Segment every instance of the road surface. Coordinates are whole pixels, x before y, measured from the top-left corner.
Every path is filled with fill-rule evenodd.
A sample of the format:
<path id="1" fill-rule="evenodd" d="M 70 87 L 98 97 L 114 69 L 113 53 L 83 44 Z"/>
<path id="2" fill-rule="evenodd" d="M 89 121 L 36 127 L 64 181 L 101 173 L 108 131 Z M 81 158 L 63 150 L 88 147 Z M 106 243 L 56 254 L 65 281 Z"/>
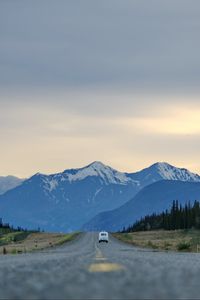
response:
<path id="1" fill-rule="evenodd" d="M 178 253 L 156 252 L 152 250 L 145 250 L 124 244 L 112 238 L 108 244 L 98 243 L 98 235 L 94 233 L 83 234 L 76 240 L 57 248 L 31 254 L 11 255 L 0 256 L 0 299 L 114 299 L 200 299 L 200 254 L 188 254 Z"/>

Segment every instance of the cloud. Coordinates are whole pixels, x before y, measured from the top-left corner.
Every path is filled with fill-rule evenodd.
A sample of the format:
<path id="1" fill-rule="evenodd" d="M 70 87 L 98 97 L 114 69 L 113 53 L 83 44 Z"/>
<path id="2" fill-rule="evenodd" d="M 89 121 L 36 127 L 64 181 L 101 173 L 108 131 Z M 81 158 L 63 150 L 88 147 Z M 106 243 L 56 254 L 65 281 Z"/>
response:
<path id="1" fill-rule="evenodd" d="M 16 2 L 1 1 L 0 6 L 0 36 L 1 40 L 0 57 L 1 74 L 0 78 L 1 86 L 37 86 L 74 88 L 81 87 L 116 88 L 125 87 L 139 91 L 160 91 L 199 92 L 200 68 L 199 52 L 200 48 L 199 32 L 200 28 L 200 1 L 193 1 L 192 6 L 189 1 L 182 0 L 168 1 L 164 3 L 159 0 L 143 1 L 120 1 L 112 0 L 108 2 L 104 0 L 98 3 L 88 0 L 84 1 L 44 1 L 40 2 L 20 0 Z"/>
<path id="2" fill-rule="evenodd" d="M 172 98 L 170 102 L 159 103 L 159 101 L 151 102 L 151 105 L 144 107 L 145 101 L 142 97 L 137 105 L 133 102 L 132 106 L 125 106 L 126 102 L 129 103 L 129 99 L 119 97 L 123 104 L 121 111 L 119 104 L 111 106 L 109 100 L 105 108 L 106 99 L 103 106 L 99 106 L 96 100 L 97 106 L 94 113 L 90 108 L 86 114 L 85 109 L 86 103 L 82 103 L 83 106 L 71 106 L 67 103 L 56 103 L 52 101 L 42 101 L 43 97 L 34 103 L 35 95 L 28 95 L 11 104 L 6 100 L 0 112 L 0 138 L 3 142 L 1 146 L 1 167 L 5 174 L 13 173 L 14 169 L 16 175 L 27 176 L 40 171 L 44 173 L 51 173 L 63 170 L 66 168 L 83 166 L 95 160 L 100 160 L 120 170 L 132 172 L 156 161 L 167 161 L 176 165 L 188 167 L 195 171 L 200 170 L 198 163 L 199 150 L 200 146 L 199 117 L 200 107 L 195 104 L 188 106 Z M 85 95 L 88 104 L 96 95 Z M 32 101 L 26 102 L 28 96 Z"/>
<path id="3" fill-rule="evenodd" d="M 133 130 L 137 129 L 140 133 L 143 132 L 156 135 L 156 134 L 165 136 L 166 135 L 184 136 L 193 135 L 200 135 L 200 105 L 194 109 L 187 107 L 180 106 L 174 104 L 173 109 L 167 106 L 165 108 L 163 107 L 165 114 L 160 113 L 160 115 L 154 116 L 151 115 L 146 117 L 138 118 L 140 117 L 122 119 L 121 122 L 125 127 Z"/>
<path id="4" fill-rule="evenodd" d="M 200 106 L 199 102 L 200 88 L 200 41 L 199 37 L 200 27 L 200 1 L 174 0 L 165 1 L 155 0 L 130 0 L 72 1 L 58 0 L 30 1 L 20 0 L 18 1 L 0 1 L 0 111 L 1 167 L 1 173 L 26 176 L 38 171 L 47 172 L 56 172 L 68 167 L 78 167 L 96 160 L 100 160 L 116 168 L 126 171 L 133 171 L 159 160 L 166 161 L 195 170 L 200 170 L 198 162 L 200 144 L 199 139 L 200 124 L 199 120 Z"/>

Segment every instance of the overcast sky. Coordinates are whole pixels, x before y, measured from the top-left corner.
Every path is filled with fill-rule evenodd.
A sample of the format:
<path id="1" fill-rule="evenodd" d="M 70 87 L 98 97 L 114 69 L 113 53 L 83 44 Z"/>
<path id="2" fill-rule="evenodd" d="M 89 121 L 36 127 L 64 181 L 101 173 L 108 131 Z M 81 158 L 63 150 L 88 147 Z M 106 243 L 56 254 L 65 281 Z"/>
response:
<path id="1" fill-rule="evenodd" d="M 200 173 L 200 54 L 200 0 L 100 0 L 28 0 L 0 0 L 0 175 L 11 174 L 24 177 L 37 172 L 49 173 L 58 172 L 71 167 L 81 167 L 95 160 L 99 160 L 121 171 L 135 171 L 158 161 L 165 161 Z"/>

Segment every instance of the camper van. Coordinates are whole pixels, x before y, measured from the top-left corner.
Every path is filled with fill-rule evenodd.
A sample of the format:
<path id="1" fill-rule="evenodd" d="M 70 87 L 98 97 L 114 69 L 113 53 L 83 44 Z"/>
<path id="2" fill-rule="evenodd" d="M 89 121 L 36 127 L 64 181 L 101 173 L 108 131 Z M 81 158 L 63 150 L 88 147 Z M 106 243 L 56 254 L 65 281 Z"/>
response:
<path id="1" fill-rule="evenodd" d="M 109 232 L 103 231 L 99 233 L 99 244 L 100 242 L 104 242 L 108 243 L 108 233 Z"/>

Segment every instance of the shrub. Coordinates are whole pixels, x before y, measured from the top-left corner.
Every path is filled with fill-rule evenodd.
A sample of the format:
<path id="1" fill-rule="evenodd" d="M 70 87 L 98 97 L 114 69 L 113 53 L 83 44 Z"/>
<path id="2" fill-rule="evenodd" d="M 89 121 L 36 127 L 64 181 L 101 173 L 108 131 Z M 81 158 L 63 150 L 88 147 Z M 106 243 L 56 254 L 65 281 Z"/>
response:
<path id="1" fill-rule="evenodd" d="M 159 247 L 155 244 L 151 242 L 153 241 L 148 241 L 147 244 L 148 247 L 155 249 L 156 249 Z"/>
<path id="2" fill-rule="evenodd" d="M 186 242 L 182 242 L 177 245 L 177 250 L 179 251 L 190 250 L 191 244 Z"/>
<path id="3" fill-rule="evenodd" d="M 14 247 L 11 252 L 11 254 L 17 254 L 17 251 Z"/>
<path id="4" fill-rule="evenodd" d="M 164 242 L 164 248 L 165 250 L 169 250 L 171 246 L 172 245 L 168 242 Z"/>

